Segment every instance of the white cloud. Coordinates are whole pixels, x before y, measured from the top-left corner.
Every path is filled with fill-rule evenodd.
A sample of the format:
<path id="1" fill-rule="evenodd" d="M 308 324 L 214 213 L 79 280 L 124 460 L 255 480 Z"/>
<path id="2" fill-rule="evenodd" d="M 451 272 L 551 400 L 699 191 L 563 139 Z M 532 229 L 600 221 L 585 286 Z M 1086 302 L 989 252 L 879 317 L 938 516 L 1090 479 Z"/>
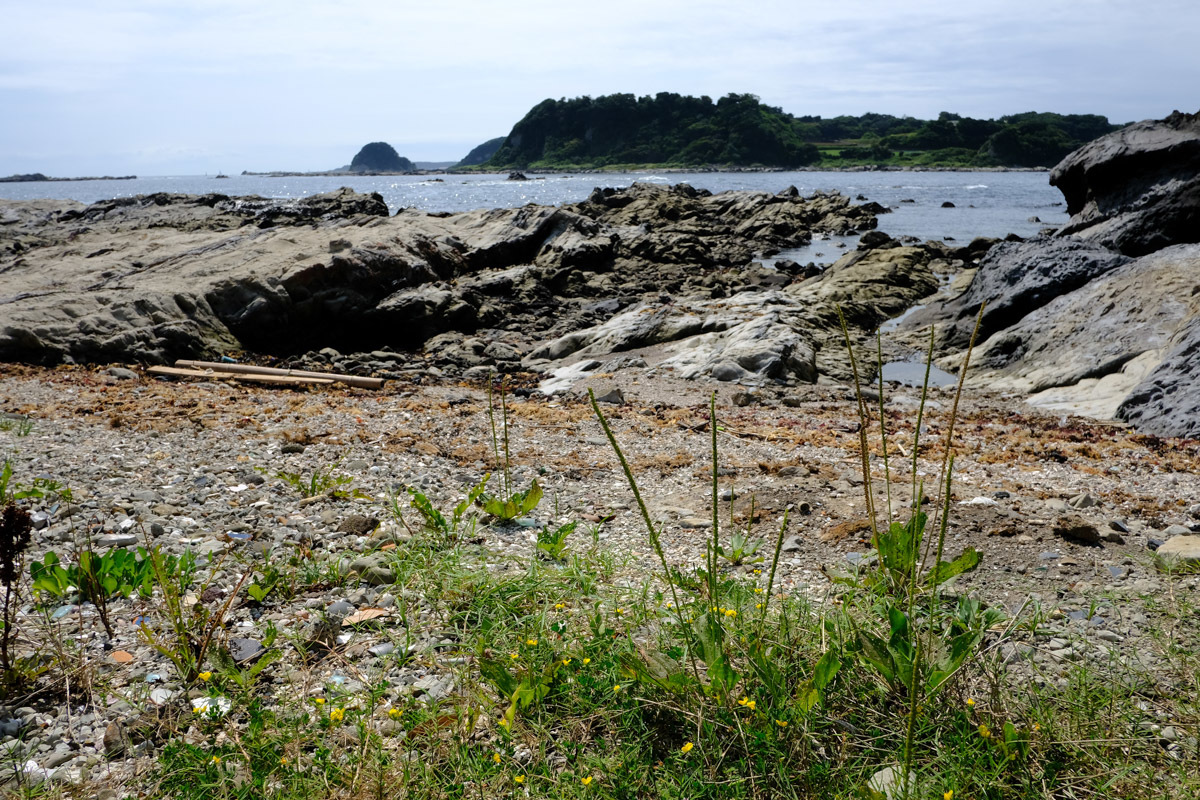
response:
<path id="1" fill-rule="evenodd" d="M 419 159 L 454 159 L 485 138 L 502 134 L 534 104 L 547 97 L 668 91 L 716 97 L 731 91 L 750 92 L 794 114 L 889 113 L 928 117 L 944 110 L 985 117 L 1031 109 L 1104 114 L 1122 121 L 1194 106 L 1200 59 L 1190 38 L 1200 27 L 1200 5 L 1180 0 L 1038 0 L 798 1 L 616 0 L 600 5 L 560 0 L 410 2 L 282 0 L 107 0 L 55 0 L 42 4 L 5 2 L 5 46 L 0 55 L 0 104 L 8 111 L 0 129 L 0 175 L 36 163 L 50 173 L 71 154 L 97 171 L 323 168 L 345 162 L 362 142 L 380 138 L 427 149 L 406 154 Z"/>

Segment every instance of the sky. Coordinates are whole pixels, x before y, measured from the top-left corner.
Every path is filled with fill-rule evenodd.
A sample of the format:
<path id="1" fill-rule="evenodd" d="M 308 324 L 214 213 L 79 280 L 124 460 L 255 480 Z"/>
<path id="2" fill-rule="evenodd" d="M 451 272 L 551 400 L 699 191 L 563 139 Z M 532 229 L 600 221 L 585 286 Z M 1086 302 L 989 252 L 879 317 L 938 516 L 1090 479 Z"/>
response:
<path id="1" fill-rule="evenodd" d="M 0 0 L 0 175 L 35 172 L 60 177 L 87 175 L 190 175 L 278 170 L 328 170 L 347 164 L 363 144 L 383 139 L 413 161 L 454 161 L 486 139 L 504 135 L 532 106 L 547 98 L 671 92 L 716 98 L 731 92 L 749 93 L 796 116 L 881 113 L 932 119 L 942 110 L 985 119 L 1026 111 L 1100 114 L 1121 123 L 1200 109 L 1200 2 L 1189 0 L 798 0 L 507 0 L 75 0 Z"/>

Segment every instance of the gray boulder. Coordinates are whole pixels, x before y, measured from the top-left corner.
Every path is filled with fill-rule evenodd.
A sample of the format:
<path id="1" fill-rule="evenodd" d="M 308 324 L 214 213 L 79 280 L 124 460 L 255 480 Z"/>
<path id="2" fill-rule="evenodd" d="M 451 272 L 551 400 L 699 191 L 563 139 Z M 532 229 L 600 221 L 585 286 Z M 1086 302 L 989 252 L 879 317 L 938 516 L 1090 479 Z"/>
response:
<path id="1" fill-rule="evenodd" d="M 967 290 L 952 300 L 914 312 L 902 326 L 908 330 L 923 328 L 931 324 L 939 325 L 938 346 L 944 349 L 961 349 L 969 342 L 981 304 L 987 303 L 981 323 L 979 341 L 1013 325 L 1032 312 L 1128 262 L 1129 258 L 1098 245 L 1069 238 L 1040 237 L 1026 242 L 1003 242 L 995 245 L 981 261 L 977 273 Z"/>
<path id="2" fill-rule="evenodd" d="M 1173 113 L 1163 120 L 1139 122 L 1091 142 L 1063 159 L 1050 174 L 1050 183 L 1062 190 L 1071 219 L 1059 235 L 1072 235 L 1109 246 L 1127 255 L 1142 255 L 1172 244 L 1200 242 L 1200 114 Z"/>

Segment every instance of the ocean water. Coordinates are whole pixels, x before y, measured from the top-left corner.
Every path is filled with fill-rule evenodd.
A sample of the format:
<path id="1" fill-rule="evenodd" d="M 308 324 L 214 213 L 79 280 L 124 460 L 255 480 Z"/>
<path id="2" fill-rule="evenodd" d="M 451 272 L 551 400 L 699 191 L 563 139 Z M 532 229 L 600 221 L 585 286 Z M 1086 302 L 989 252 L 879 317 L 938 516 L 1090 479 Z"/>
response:
<path id="1" fill-rule="evenodd" d="M 330 191 L 346 186 L 361 192 L 379 192 L 393 212 L 406 207 L 432 211 L 463 211 L 481 208 L 513 207 L 531 203 L 550 205 L 582 201 L 596 187 L 624 187 L 636 181 L 663 184 L 685 183 L 715 192 L 730 190 L 755 190 L 775 193 L 794 185 L 805 196 L 819 190 L 835 190 L 854 198 L 861 196 L 893 209 L 893 213 L 879 217 L 879 229 L 895 236 L 910 235 L 925 239 L 950 239 L 964 243 L 977 236 L 1032 235 L 1044 227 L 1062 225 L 1067 219 L 1060 192 L 1049 186 L 1046 172 L 805 172 L 711 173 L 627 173 L 531 175 L 528 181 L 508 181 L 504 175 L 385 176 L 329 176 L 279 177 L 234 175 L 220 180 L 211 176 L 161 176 L 119 181 L 0 183 L 0 198 L 22 200 L 46 198 L 75 200 L 88 203 L 120 197 L 159 192 L 199 194 L 254 195 L 277 198 L 296 198 Z M 835 240 L 785 254 L 799 261 L 832 262 L 840 253 Z M 954 203 L 954 208 L 942 208 L 944 202 Z"/>

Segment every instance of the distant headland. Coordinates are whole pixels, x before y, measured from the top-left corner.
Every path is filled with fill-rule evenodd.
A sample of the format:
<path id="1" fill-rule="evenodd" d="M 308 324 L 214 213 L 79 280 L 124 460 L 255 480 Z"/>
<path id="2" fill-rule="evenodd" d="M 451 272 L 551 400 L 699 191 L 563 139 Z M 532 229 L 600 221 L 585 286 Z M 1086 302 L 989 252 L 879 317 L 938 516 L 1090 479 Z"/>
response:
<path id="1" fill-rule="evenodd" d="M 64 177 L 49 177 L 40 173 L 31 173 L 29 174 L 17 174 L 6 177 L 0 177 L 0 183 L 43 182 L 95 181 L 100 180 L 137 180 L 137 175 L 121 176 Z"/>

